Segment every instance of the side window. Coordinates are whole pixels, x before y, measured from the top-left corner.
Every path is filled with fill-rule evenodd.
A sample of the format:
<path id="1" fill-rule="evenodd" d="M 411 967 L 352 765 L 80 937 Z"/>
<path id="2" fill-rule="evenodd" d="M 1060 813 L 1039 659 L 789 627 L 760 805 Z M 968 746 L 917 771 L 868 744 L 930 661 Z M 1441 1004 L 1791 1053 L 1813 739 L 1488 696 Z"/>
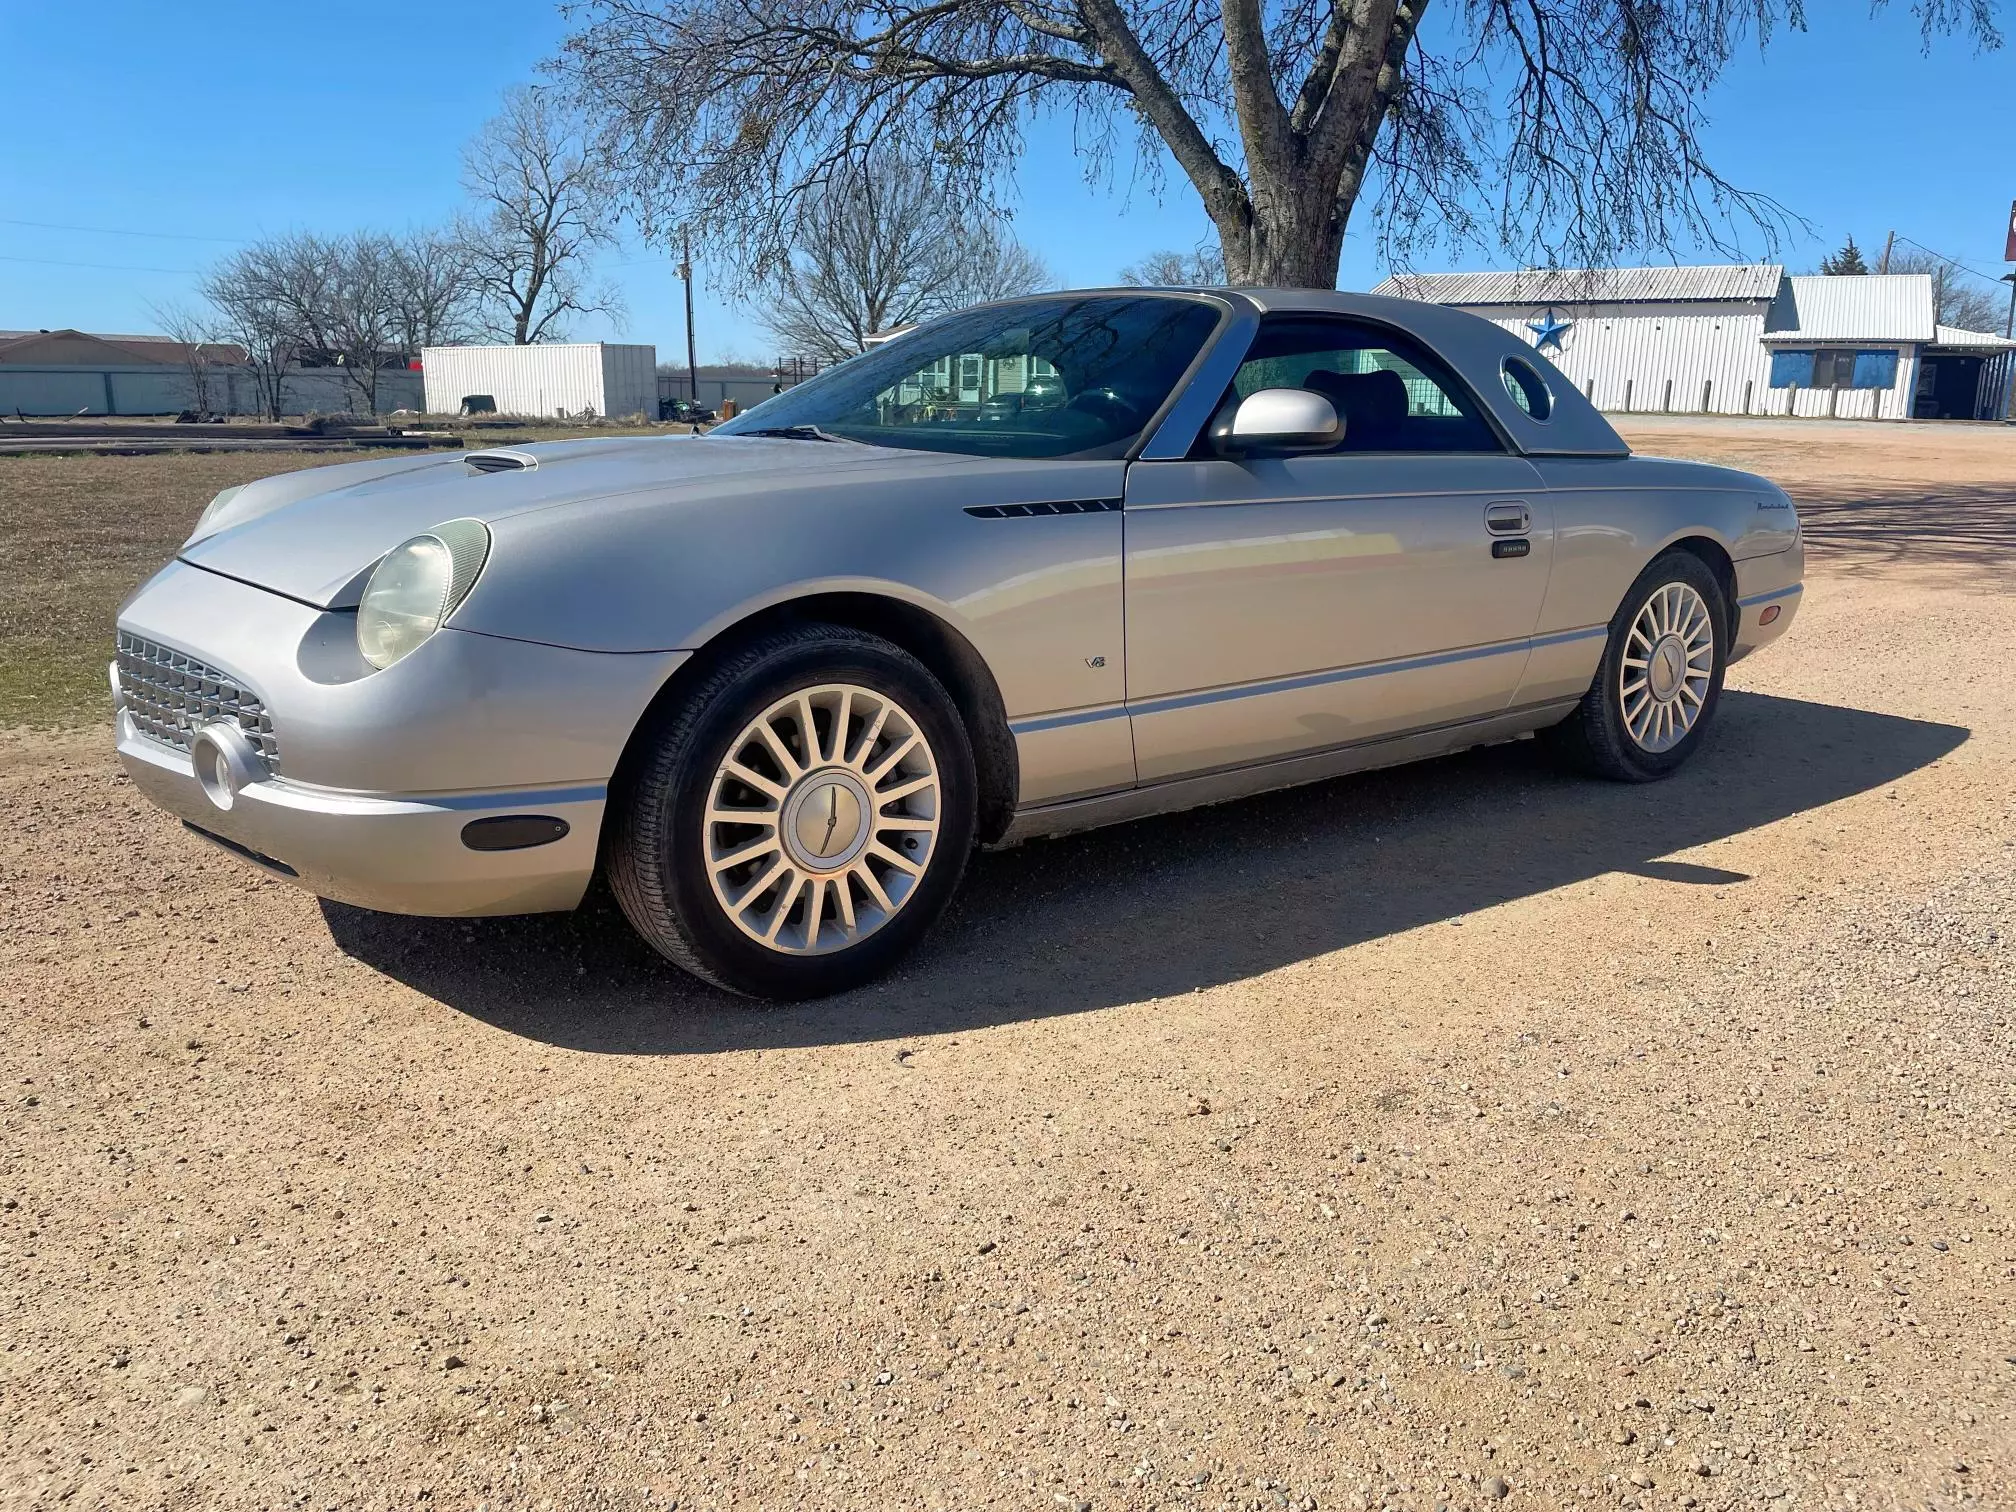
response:
<path id="1" fill-rule="evenodd" d="M 1339 452 L 1502 452 L 1504 448 L 1474 397 L 1437 357 L 1403 334 L 1349 321 L 1306 317 L 1275 317 L 1263 321 L 1247 358 L 1233 378 L 1232 389 L 1241 398 L 1269 387 L 1306 388 L 1328 396 L 1345 422 L 1346 433 Z"/>

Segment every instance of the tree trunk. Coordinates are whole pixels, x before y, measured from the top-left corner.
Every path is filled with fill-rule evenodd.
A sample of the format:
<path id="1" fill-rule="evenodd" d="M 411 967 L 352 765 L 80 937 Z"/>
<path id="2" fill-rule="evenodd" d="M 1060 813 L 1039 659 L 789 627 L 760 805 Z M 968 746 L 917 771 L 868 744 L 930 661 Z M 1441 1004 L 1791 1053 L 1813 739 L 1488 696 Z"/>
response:
<path id="1" fill-rule="evenodd" d="M 1228 283 L 1235 286 L 1328 289 L 1336 288 L 1343 238 L 1343 220 L 1328 203 L 1309 205 L 1277 203 L 1270 214 L 1245 206 L 1217 222 Z M 1322 197 L 1303 194 L 1298 200 Z"/>
<path id="2" fill-rule="evenodd" d="M 1247 167 L 1244 184 L 1202 145 L 1188 116 L 1163 129 L 1164 140 L 1192 178 L 1219 232 L 1228 283 L 1256 287 L 1335 289 L 1344 237 L 1386 111 L 1403 84 L 1405 56 L 1429 0 L 1340 0 L 1319 58 L 1291 104 L 1283 102 L 1276 83 L 1259 0 L 1219 0 L 1225 29 L 1230 75 Z"/>

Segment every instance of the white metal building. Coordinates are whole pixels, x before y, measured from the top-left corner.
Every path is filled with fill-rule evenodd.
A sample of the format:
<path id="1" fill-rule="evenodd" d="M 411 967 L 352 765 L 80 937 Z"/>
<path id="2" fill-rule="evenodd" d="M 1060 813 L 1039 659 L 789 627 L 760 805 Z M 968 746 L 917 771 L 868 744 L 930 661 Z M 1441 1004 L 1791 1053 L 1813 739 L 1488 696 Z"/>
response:
<path id="1" fill-rule="evenodd" d="M 1755 265 L 1395 275 L 1374 292 L 1457 306 L 1487 318 L 1535 345 L 1599 407 L 1609 411 L 1862 418 L 2000 419 L 2008 413 L 2016 344 L 1991 335 L 1937 326 L 1933 283 L 1928 275 L 1789 276 L 1776 264 Z"/>
<path id="2" fill-rule="evenodd" d="M 487 395 L 498 414 L 555 418 L 619 417 L 642 413 L 655 419 L 658 411 L 656 353 L 654 345 L 595 342 L 508 346 L 426 347 L 422 355 L 426 410 L 431 413 L 459 414 L 469 399 Z"/>

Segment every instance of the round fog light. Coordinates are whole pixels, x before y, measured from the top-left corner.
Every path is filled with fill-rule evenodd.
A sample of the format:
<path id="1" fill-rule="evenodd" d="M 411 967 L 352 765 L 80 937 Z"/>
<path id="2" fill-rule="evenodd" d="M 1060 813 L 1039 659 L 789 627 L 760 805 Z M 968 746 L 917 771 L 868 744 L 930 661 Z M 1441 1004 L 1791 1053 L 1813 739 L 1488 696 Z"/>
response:
<path id="1" fill-rule="evenodd" d="M 1765 607 L 1761 612 L 1759 618 L 1760 626 L 1767 626 L 1778 620 L 1782 607 L 1776 604 Z"/>
<path id="2" fill-rule="evenodd" d="M 207 798 L 220 810 L 230 810 L 241 789 L 264 776 L 263 760 L 238 725 L 225 721 L 216 721 L 201 728 L 192 740 L 190 753 L 195 775 Z"/>

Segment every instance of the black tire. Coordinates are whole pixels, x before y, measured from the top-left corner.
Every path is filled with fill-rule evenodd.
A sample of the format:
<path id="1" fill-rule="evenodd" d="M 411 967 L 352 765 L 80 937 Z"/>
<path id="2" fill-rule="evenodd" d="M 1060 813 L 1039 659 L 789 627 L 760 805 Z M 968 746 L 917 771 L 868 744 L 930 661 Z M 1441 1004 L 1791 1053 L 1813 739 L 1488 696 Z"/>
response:
<path id="1" fill-rule="evenodd" d="M 1664 779 L 1682 766 L 1699 746 L 1713 722 L 1726 671 L 1730 622 L 1726 595 L 1711 569 L 1695 554 L 1676 548 L 1655 559 L 1632 585 L 1611 622 L 1604 654 L 1592 686 L 1566 721 L 1537 733 L 1544 747 L 1570 769 L 1616 781 L 1646 782 Z M 1674 745 L 1664 751 L 1647 749 L 1633 737 L 1626 722 L 1620 676 L 1631 627 L 1654 594 L 1676 582 L 1695 590 L 1707 607 L 1713 641 L 1712 659 L 1702 706 L 1691 729 Z"/>
<path id="2" fill-rule="evenodd" d="M 761 636 L 721 657 L 683 697 L 659 707 L 638 735 L 613 795 L 605 866 L 612 890 L 630 923 L 651 947 L 692 975 L 735 994 L 774 1000 L 800 1000 L 848 990 L 883 974 L 913 947 L 950 901 L 970 856 L 976 826 L 977 782 L 969 738 L 950 696 L 922 662 L 886 640 L 854 629 L 816 624 Z M 713 891 L 704 857 L 704 822 L 713 775 L 744 728 L 782 698 L 802 689 L 833 682 L 857 685 L 895 700 L 913 717 L 937 764 L 940 800 L 937 831 L 921 879 L 885 923 L 856 943 L 819 955 L 787 955 L 767 947 L 739 930 Z"/>

